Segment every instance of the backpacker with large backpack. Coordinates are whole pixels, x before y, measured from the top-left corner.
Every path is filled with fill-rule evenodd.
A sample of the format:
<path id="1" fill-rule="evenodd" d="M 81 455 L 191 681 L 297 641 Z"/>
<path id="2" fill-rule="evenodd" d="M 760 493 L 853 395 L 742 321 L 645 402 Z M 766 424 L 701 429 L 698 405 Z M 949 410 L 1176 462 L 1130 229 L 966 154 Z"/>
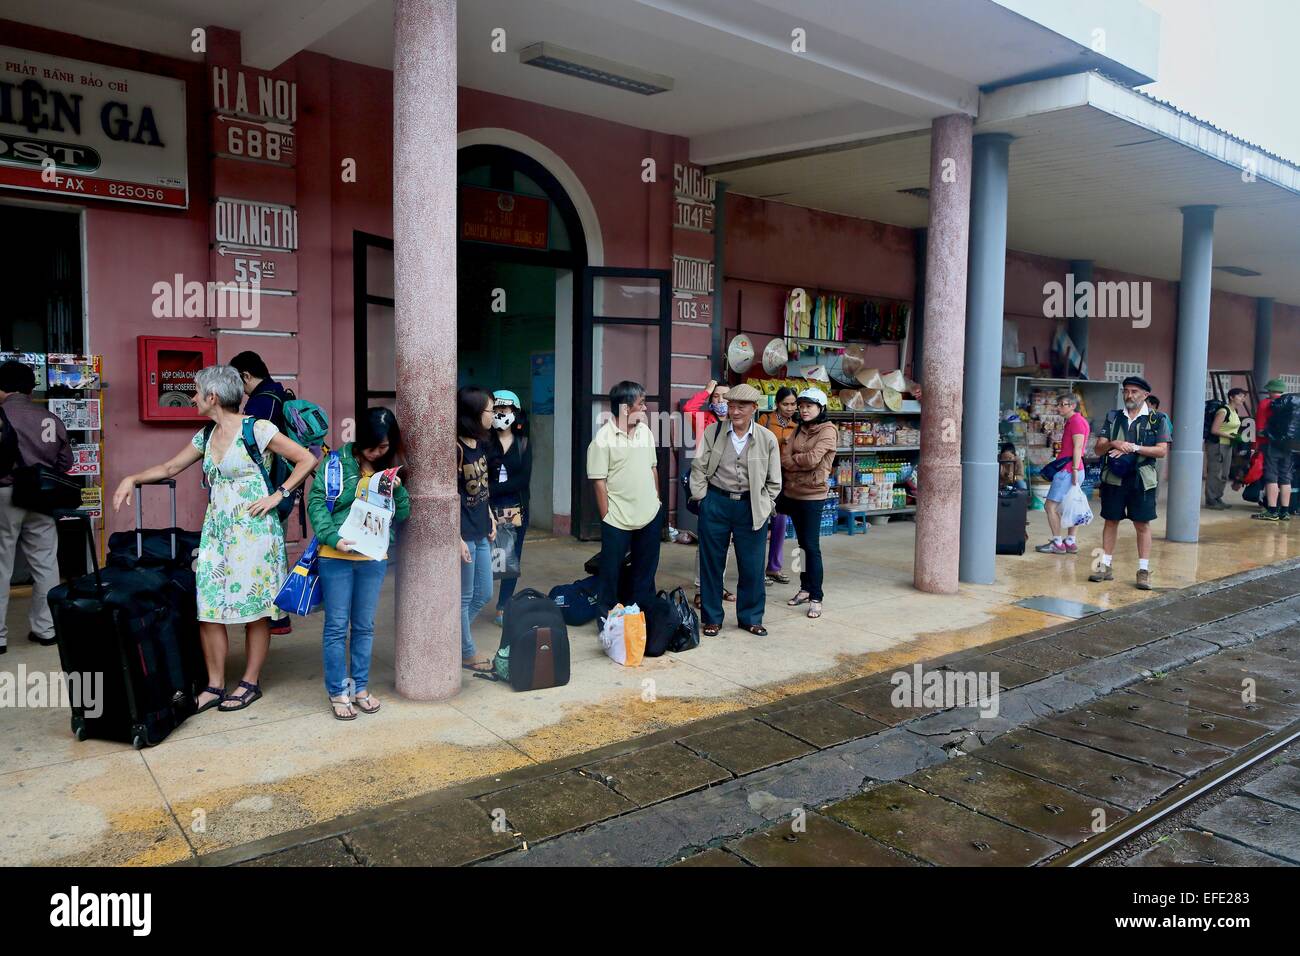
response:
<path id="1" fill-rule="evenodd" d="M 560 609 L 550 598 L 533 589 L 526 589 L 515 594 L 507 604 L 504 615 L 501 643 L 493 663 L 493 674 L 477 673 L 483 679 L 508 682 L 515 691 L 536 690 L 567 685 L 570 675 L 570 650 L 565 622 Z"/>
<path id="2" fill-rule="evenodd" d="M 1207 399 L 1204 406 L 1203 437 L 1203 443 L 1217 442 L 1219 438 L 1212 430 L 1215 417 L 1220 410 L 1224 410 L 1228 408 L 1226 403 L 1218 399 Z"/>
<path id="3" fill-rule="evenodd" d="M 1265 435 L 1269 442 L 1288 447 L 1293 452 L 1300 452 L 1300 393 L 1286 393 L 1271 401 Z"/>

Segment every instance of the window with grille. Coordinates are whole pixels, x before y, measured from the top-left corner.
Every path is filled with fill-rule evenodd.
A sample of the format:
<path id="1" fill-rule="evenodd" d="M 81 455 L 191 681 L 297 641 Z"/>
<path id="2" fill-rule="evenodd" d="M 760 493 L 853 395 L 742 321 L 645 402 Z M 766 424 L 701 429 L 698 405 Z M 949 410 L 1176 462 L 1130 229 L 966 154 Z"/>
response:
<path id="1" fill-rule="evenodd" d="M 1144 363 L 1136 362 L 1124 362 L 1106 361 L 1104 368 L 1104 379 L 1108 382 L 1122 382 L 1124 378 L 1133 375 L 1144 377 Z"/>
<path id="2" fill-rule="evenodd" d="M 1300 392 L 1300 374 L 1283 374 L 1279 376 L 1285 384 L 1288 392 Z"/>

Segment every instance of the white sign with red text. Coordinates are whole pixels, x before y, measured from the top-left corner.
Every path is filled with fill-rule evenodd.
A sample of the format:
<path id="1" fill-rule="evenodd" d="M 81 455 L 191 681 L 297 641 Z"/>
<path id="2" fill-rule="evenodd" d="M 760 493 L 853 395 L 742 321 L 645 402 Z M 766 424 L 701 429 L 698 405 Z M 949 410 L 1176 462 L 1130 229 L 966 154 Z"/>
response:
<path id="1" fill-rule="evenodd" d="M 184 81 L 6 47 L 0 47 L 0 187 L 87 198 L 181 208 L 188 207 L 186 104 Z"/>

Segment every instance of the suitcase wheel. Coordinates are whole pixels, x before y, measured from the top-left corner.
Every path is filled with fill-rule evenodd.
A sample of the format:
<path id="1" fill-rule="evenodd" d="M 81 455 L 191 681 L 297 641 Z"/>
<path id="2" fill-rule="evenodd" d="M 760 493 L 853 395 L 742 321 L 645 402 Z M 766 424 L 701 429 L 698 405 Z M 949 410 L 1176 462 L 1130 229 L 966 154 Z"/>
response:
<path id="1" fill-rule="evenodd" d="M 132 745 L 135 750 L 143 750 L 147 744 L 147 741 L 145 735 L 142 731 L 136 731 L 132 740 Z"/>
<path id="2" fill-rule="evenodd" d="M 72 731 L 78 741 L 85 741 L 87 738 L 87 732 L 84 722 L 74 717 L 71 722 Z"/>

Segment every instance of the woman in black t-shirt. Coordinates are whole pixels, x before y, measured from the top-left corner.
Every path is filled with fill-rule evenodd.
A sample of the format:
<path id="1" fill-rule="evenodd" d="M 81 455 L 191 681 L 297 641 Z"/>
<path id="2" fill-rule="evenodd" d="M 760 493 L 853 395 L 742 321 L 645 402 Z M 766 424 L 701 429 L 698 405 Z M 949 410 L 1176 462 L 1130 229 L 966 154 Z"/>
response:
<path id="1" fill-rule="evenodd" d="M 491 543 L 495 536 L 495 521 L 489 505 L 490 492 L 487 457 L 489 430 L 492 423 L 493 407 L 491 394 L 475 386 L 467 386 L 458 390 L 457 437 L 458 486 L 460 501 L 462 641 L 462 666 L 471 671 L 487 673 L 492 670 L 491 659 L 478 659 L 470 625 L 492 596 L 492 570 Z"/>
<path id="2" fill-rule="evenodd" d="M 488 446 L 488 465 L 490 485 L 490 506 L 498 522 L 513 525 L 516 533 L 514 556 L 521 561 L 524 538 L 529 525 L 529 490 L 532 468 L 532 450 L 529 443 L 528 420 L 518 396 L 513 391 L 502 389 L 494 392 L 493 430 Z M 505 606 L 513 595 L 518 581 L 517 577 L 501 579 L 496 606 L 495 624 L 502 627 Z"/>

